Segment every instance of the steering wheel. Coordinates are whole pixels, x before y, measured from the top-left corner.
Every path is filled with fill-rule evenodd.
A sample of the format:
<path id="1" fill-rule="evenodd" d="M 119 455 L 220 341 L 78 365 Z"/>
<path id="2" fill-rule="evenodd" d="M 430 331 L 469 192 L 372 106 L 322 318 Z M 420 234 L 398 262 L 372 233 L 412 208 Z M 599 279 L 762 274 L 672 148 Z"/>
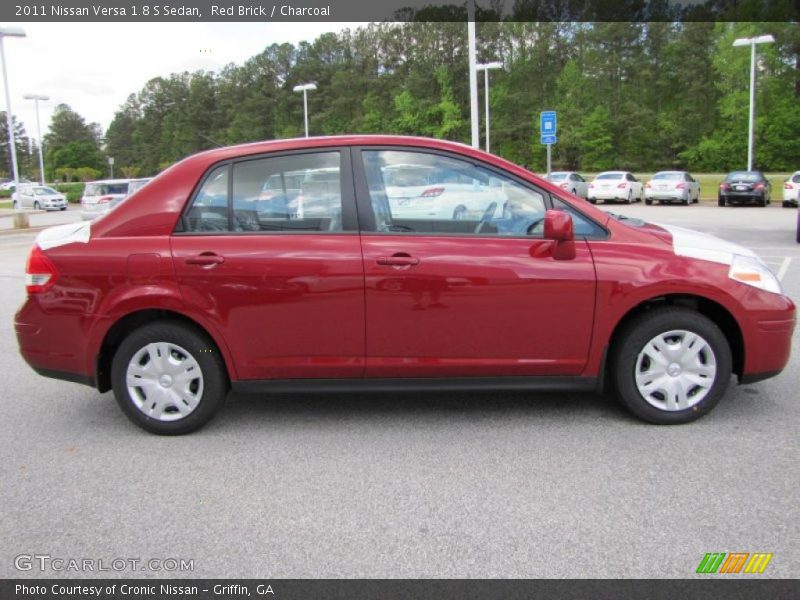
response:
<path id="1" fill-rule="evenodd" d="M 473 233 L 475 234 L 479 233 L 483 226 L 491 220 L 497 207 L 497 202 L 493 201 L 487 207 L 476 226 Z"/>
<path id="2" fill-rule="evenodd" d="M 540 218 L 532 222 L 528 227 L 526 231 L 526 235 L 543 234 L 543 226 L 544 218 Z"/>

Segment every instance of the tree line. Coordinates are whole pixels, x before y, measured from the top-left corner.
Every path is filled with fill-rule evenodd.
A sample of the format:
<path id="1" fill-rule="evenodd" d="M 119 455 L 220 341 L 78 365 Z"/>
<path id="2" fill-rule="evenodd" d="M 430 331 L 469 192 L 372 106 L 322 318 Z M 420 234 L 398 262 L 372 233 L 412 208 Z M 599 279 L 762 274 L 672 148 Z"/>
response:
<path id="1" fill-rule="evenodd" d="M 544 170 L 545 148 L 539 144 L 538 117 L 542 110 L 557 110 L 559 123 L 558 143 L 553 148 L 553 166 L 586 171 L 616 168 L 640 171 L 675 168 L 703 171 L 725 171 L 746 165 L 750 59 L 750 48 L 732 47 L 734 38 L 772 33 L 777 43 L 758 46 L 756 115 L 756 167 L 774 172 L 800 169 L 800 26 L 791 22 L 746 23 L 706 22 L 478 22 L 477 31 L 478 62 L 502 61 L 506 68 L 490 72 L 491 151 L 535 170 Z M 174 73 L 153 78 L 118 109 L 101 143 L 101 133 L 66 106 L 59 107 L 44 143 L 49 168 L 107 168 L 103 155 L 114 156 L 117 165 L 133 175 L 151 175 L 189 154 L 215 146 L 304 135 L 302 95 L 291 91 L 296 84 L 316 81 L 317 90 L 308 94 L 310 135 L 373 133 L 421 135 L 470 142 L 467 29 L 465 22 L 373 23 L 353 30 L 325 34 L 310 43 L 270 45 L 241 65 L 229 64 L 219 72 Z M 76 118 L 81 122 L 70 135 L 64 135 Z M 483 103 L 482 75 L 478 90 Z"/>

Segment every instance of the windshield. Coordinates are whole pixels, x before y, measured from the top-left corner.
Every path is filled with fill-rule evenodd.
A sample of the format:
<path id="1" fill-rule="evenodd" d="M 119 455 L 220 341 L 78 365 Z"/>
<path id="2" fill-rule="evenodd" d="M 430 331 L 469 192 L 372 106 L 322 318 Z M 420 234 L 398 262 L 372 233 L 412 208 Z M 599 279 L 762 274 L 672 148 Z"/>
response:
<path id="1" fill-rule="evenodd" d="M 128 183 L 90 183 L 86 185 L 84 196 L 118 195 L 124 195 L 128 193 Z"/>
<path id="2" fill-rule="evenodd" d="M 34 195 L 55 195 L 59 193 L 57 191 L 49 187 L 38 187 L 34 188 Z"/>
<path id="3" fill-rule="evenodd" d="M 756 173 L 750 172 L 734 172 L 729 174 L 726 178 L 727 181 L 735 180 L 738 181 L 754 182 L 759 180 L 760 176 Z"/>
<path id="4" fill-rule="evenodd" d="M 683 180 L 683 173 L 679 172 L 663 172 L 661 173 L 657 173 L 653 176 L 653 180 Z"/>
<path id="5" fill-rule="evenodd" d="M 601 174 L 597 176 L 596 180 L 613 180 L 622 179 L 625 175 L 621 173 L 604 173 L 606 174 Z"/>

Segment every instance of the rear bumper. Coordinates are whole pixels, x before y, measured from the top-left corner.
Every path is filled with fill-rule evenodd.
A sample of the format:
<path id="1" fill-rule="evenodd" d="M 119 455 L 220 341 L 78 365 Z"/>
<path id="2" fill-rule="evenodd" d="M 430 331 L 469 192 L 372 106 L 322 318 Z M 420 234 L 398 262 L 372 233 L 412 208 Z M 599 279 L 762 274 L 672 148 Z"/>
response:
<path id="1" fill-rule="evenodd" d="M 29 298 L 18 311 L 15 316 L 15 330 L 21 356 L 37 373 L 49 377 L 87 384 L 94 385 L 94 373 L 86 371 L 86 353 L 87 341 L 83 325 L 80 318 L 49 314 L 42 309 L 37 301 Z"/>
<path id="2" fill-rule="evenodd" d="M 729 193 L 719 194 L 719 197 L 727 202 L 756 202 L 765 199 L 765 195 L 759 192 L 727 192 Z"/>

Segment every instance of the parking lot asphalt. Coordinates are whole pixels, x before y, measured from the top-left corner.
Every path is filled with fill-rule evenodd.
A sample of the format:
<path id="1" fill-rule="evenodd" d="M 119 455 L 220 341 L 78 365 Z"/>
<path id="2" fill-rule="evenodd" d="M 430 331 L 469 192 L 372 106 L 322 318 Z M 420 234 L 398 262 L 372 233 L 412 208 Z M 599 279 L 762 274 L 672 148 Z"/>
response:
<path id="1" fill-rule="evenodd" d="M 436 578 L 691 577 L 706 552 L 767 552 L 775 555 L 762 577 L 797 577 L 800 573 L 800 523 L 798 437 L 800 414 L 798 332 L 790 365 L 776 378 L 753 385 L 733 386 L 713 413 L 690 425 L 661 427 L 640 423 L 617 406 L 614 398 L 582 394 L 470 393 L 314 395 L 230 398 L 224 410 L 202 432 L 169 439 L 143 433 L 122 415 L 111 396 L 82 386 L 38 377 L 18 356 L 12 315 L 24 298 L 24 263 L 33 235 L 0 235 L 0 368 L 5 376 L 0 394 L 0 507 L 0 576 L 5 577 L 172 577 L 429 577 Z M 604 207 L 630 216 L 690 227 L 754 247 L 780 275 L 787 294 L 800 303 L 800 246 L 794 242 L 794 209 L 634 206 Z M 22 553 L 110 561 L 116 558 L 193 559 L 194 571 L 63 572 L 15 569 L 14 558 Z"/>

